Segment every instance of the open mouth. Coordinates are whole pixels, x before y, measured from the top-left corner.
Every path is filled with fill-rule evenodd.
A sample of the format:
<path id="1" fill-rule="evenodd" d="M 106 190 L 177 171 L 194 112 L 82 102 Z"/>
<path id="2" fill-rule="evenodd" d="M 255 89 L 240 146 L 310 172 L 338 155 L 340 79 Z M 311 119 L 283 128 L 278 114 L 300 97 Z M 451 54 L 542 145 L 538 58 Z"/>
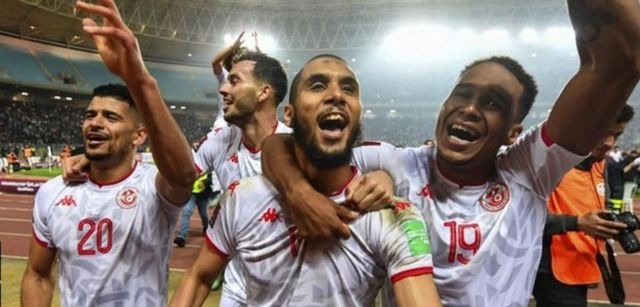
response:
<path id="1" fill-rule="evenodd" d="M 332 112 L 320 116 L 318 120 L 320 130 L 324 138 L 337 140 L 341 138 L 344 130 L 349 123 L 348 119 L 344 114 Z"/>
<path id="2" fill-rule="evenodd" d="M 88 133 L 86 137 L 88 146 L 89 145 L 98 145 L 103 143 L 109 139 L 106 135 L 98 133 Z"/>
<path id="3" fill-rule="evenodd" d="M 447 127 L 447 131 L 448 135 L 456 141 L 462 143 L 470 143 L 475 141 L 479 139 L 478 133 L 472 130 L 457 124 L 452 124 Z"/>
<path id="4" fill-rule="evenodd" d="M 345 116 L 341 114 L 337 113 L 330 113 L 320 118 L 319 125 L 320 129 L 327 131 L 341 131 L 347 126 L 348 122 Z"/>

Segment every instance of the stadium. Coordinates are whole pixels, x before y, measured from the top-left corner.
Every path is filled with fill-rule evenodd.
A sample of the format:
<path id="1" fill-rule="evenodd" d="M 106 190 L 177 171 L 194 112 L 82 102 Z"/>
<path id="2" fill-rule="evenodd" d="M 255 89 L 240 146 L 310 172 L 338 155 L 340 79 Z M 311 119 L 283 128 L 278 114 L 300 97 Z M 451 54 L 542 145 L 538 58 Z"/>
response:
<path id="1" fill-rule="evenodd" d="M 537 82 L 539 93 L 522 126 L 532 127 L 546 120 L 561 90 L 576 71 L 580 61 L 566 3 L 560 0 L 325 0 L 121 0 L 116 2 L 123 20 L 135 35 L 148 70 L 157 81 L 165 102 L 189 143 L 197 142 L 209 133 L 221 107 L 216 77 L 212 74 L 211 61 L 217 52 L 232 44 L 239 33 L 245 31 L 244 46 L 253 51 L 257 46 L 248 33 L 257 32 L 259 49 L 280 61 L 290 81 L 309 59 L 318 54 L 331 53 L 342 57 L 357 74 L 361 89 L 363 139 L 384 141 L 400 147 L 416 147 L 435 137 L 436 121 L 441 108 L 466 65 L 477 59 L 505 54 L 519 61 Z M 20 306 L 20 282 L 25 269 L 32 232 L 33 194 L 46 180 L 61 173 L 60 160 L 83 145 L 83 135 L 79 133 L 93 89 L 99 85 L 123 82 L 105 67 L 91 36 L 83 31 L 82 18 L 95 16 L 76 10 L 74 0 L 3 0 L 0 4 L 0 206 L 0 234 L 2 265 L 2 306 Z M 204 242 L 197 217 L 193 217 L 185 248 L 173 248 L 170 263 L 169 298 L 173 294 L 183 273 L 192 264 Z M 629 305 L 640 305 L 640 267 L 637 254 L 625 254 L 616 243 L 617 257 Z M 617 141 L 618 150 L 630 162 L 640 155 L 640 124 L 634 118 Z M 588 292 L 589 306 L 607 306 L 608 299 L 602 284 Z M 629 211 L 638 205 L 635 199 L 636 186 L 634 177 L 625 192 L 624 200 Z M 640 91 L 636 88 L 626 103 L 640 109 Z M 221 292 L 212 290 L 206 304 L 217 306 Z M 52 305 L 58 306 L 60 300 L 56 291 Z M 287 97 L 278 110 L 281 118 Z"/>

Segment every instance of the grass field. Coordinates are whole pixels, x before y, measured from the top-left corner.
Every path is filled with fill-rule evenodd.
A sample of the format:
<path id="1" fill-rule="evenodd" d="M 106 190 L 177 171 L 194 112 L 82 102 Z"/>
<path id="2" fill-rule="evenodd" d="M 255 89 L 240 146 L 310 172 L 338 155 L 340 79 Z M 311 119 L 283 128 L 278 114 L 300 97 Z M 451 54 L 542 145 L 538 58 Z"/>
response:
<path id="1" fill-rule="evenodd" d="M 0 261 L 1 269 L 1 297 L 0 306 L 7 307 L 20 307 L 20 284 L 26 265 L 26 260 L 20 259 L 12 259 L 4 258 Z M 169 281 L 169 297 L 172 297 L 173 293 L 177 287 L 182 276 L 183 272 L 170 272 Z M 218 306 L 220 291 L 215 291 L 210 293 L 210 294 L 203 306 Z M 57 288 L 54 293 L 53 302 L 51 306 L 58 307 L 60 306 L 60 301 Z M 55 273 L 54 280 L 57 280 L 57 265 L 54 269 Z"/>
<path id="2" fill-rule="evenodd" d="M 31 176 L 53 177 L 60 175 L 62 171 L 60 167 L 56 167 L 51 169 L 51 171 L 48 169 L 40 169 L 22 170 L 12 173 L 16 175 Z"/>

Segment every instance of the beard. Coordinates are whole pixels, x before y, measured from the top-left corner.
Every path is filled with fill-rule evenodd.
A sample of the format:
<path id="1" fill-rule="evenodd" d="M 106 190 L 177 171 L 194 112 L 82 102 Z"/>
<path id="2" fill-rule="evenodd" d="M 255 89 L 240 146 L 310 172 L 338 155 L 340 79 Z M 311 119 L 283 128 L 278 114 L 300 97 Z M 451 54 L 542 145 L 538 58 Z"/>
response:
<path id="1" fill-rule="evenodd" d="M 87 159 L 92 162 L 100 162 L 112 160 L 114 161 L 118 161 L 125 158 L 129 153 L 131 149 L 135 150 L 135 146 L 122 146 L 120 147 L 115 144 L 110 144 L 107 148 L 106 152 L 101 151 L 99 152 L 92 152 L 85 144 L 85 152 L 84 154 Z M 130 140 L 127 140 L 127 144 L 130 144 L 134 141 Z"/>
<path id="2" fill-rule="evenodd" d="M 293 136 L 296 143 L 301 146 L 306 156 L 309 160 L 312 166 L 318 169 L 334 169 L 349 164 L 351 161 L 353 149 L 354 145 L 361 139 L 361 123 L 357 124 L 348 139 L 345 147 L 342 151 L 330 153 L 323 150 L 313 141 L 313 135 L 309 126 L 303 123 L 299 122 L 295 114 L 292 117 L 292 122 Z"/>

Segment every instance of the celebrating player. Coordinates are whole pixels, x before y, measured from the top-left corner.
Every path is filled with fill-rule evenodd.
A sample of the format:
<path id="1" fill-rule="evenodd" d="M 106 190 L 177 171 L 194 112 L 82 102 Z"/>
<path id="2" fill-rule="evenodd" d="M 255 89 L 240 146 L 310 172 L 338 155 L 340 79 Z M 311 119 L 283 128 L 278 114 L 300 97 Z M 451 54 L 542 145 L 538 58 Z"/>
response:
<path id="1" fill-rule="evenodd" d="M 376 294 L 385 280 L 391 279 L 398 303 L 402 306 L 440 306 L 431 274 L 430 249 L 425 226 L 419 213 L 408 202 L 396 201 L 394 210 L 389 209 L 362 216 L 350 225 L 352 237 L 325 250 L 309 249 L 307 243 L 296 237 L 297 230 L 283 211 L 278 193 L 264 177 L 256 176 L 234 182 L 224 199 L 213 225 L 207 232 L 207 246 L 203 246 L 197 260 L 184 276 L 179 289 L 172 300 L 172 306 L 189 306 L 202 304 L 210 282 L 229 259 L 237 261 L 247 284 L 246 304 L 260 306 L 309 305 L 372 305 Z M 353 146 L 359 137 L 361 108 L 359 84 L 354 74 L 344 60 L 332 55 L 321 55 L 308 62 L 297 76 L 291 91 L 292 100 L 285 112 L 293 126 L 296 159 L 316 189 L 343 205 L 346 200 L 344 189 L 358 175 L 358 171 L 349 165 Z"/>
<path id="2" fill-rule="evenodd" d="M 421 211 L 429 228 L 433 249 L 435 282 L 445 305 L 488 306 L 526 306 L 529 300 L 541 251 L 541 241 L 546 214 L 546 199 L 566 171 L 582 160 L 604 135 L 636 85 L 640 74 L 640 5 L 636 0 L 594 1 L 568 0 L 570 17 L 577 35 L 577 44 L 581 62 L 579 70 L 561 93 L 547 121 L 521 136 L 523 118 L 528 113 L 537 91 L 532 79 L 516 61 L 505 57 L 495 57 L 475 62 L 465 68 L 451 93 L 442 106 L 436 128 L 436 145 L 402 149 L 388 145 L 364 147 L 354 155 L 363 168 L 381 166 L 394 174 L 398 195 L 409 198 Z M 330 240 L 329 234 L 344 226 L 334 213 L 335 204 L 314 190 L 296 164 L 290 139 L 280 137 L 265 140 L 263 170 L 291 206 L 298 209 L 291 210 L 294 223 L 299 226 L 299 233 L 317 240 Z M 505 145 L 509 147 L 497 157 L 498 150 Z"/>
<path id="3" fill-rule="evenodd" d="M 123 80 L 127 86 L 109 85 L 96 88 L 86 111 L 82 129 L 86 156 L 91 162 L 89 171 L 90 181 L 80 184 L 66 184 L 59 176 L 47 182 L 36 194 L 33 217 L 33 235 L 27 267 L 22 283 L 21 296 L 23 306 L 50 306 L 53 293 L 51 270 L 57 255 L 60 262 L 59 287 L 63 306 L 159 306 L 166 305 L 169 255 L 173 230 L 182 206 L 190 196 L 192 184 L 196 174 L 188 144 L 164 103 L 156 81 L 144 66 L 136 38 L 123 22 L 113 0 L 102 0 L 100 6 L 78 1 L 76 7 L 83 11 L 101 16 L 103 20 L 101 26 L 86 17 L 83 21 L 83 29 L 93 36 L 99 53 L 108 69 Z M 153 151 L 153 158 L 158 168 L 135 163 L 136 148 L 144 143 L 148 135 Z"/>

